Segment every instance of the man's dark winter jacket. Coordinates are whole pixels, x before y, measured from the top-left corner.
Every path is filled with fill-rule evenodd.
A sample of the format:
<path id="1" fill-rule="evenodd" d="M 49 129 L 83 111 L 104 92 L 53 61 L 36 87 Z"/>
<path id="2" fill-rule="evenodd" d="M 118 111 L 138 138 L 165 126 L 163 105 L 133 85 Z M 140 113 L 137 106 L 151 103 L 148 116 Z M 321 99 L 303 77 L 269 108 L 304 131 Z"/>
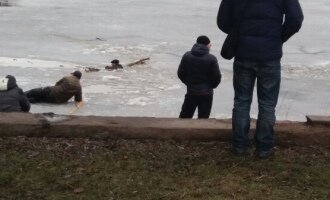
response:
<path id="1" fill-rule="evenodd" d="M 51 91 L 51 96 L 53 96 L 56 100 L 57 103 L 64 103 L 66 102 L 74 96 L 74 100 L 77 102 L 83 101 L 82 100 L 82 90 L 79 79 L 77 77 L 73 76 L 67 76 L 58 81 L 55 85 L 55 86 L 50 87 Z"/>
<path id="2" fill-rule="evenodd" d="M 279 59 L 282 57 L 282 44 L 288 40 L 293 35 L 298 32 L 301 27 L 303 19 L 303 15 L 301 7 L 298 0 L 248 0 L 248 7 L 243 11 L 244 15 L 240 25 L 240 32 L 239 45 L 235 57 L 240 59 L 245 59 L 257 61 L 267 61 Z M 219 10 L 217 21 L 218 27 L 224 32 L 228 34 L 239 17 L 241 3 L 246 0 L 222 0 Z"/>
<path id="3" fill-rule="evenodd" d="M 205 45 L 196 43 L 193 47 L 192 50 L 184 54 L 178 69 L 178 76 L 183 83 L 187 86 L 187 93 L 190 94 L 202 95 L 213 94 L 213 89 L 217 87 L 221 80 L 221 74 L 216 57 L 210 54 L 208 49 Z"/>
<path id="4" fill-rule="evenodd" d="M 29 112 L 30 108 L 30 104 L 27 98 L 23 92 L 22 89 L 17 86 L 15 77 L 8 75 L 5 79 L 1 79 L 0 88 L 0 112 Z"/>

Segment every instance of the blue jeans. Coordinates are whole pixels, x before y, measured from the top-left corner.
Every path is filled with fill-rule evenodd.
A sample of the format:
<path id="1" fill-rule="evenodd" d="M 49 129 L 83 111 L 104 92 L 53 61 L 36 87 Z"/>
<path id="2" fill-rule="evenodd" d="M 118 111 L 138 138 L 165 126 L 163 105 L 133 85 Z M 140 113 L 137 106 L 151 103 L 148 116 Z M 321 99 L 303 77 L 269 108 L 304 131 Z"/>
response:
<path id="1" fill-rule="evenodd" d="M 235 93 L 234 102 L 234 106 L 232 115 L 233 123 L 232 122 L 233 133 L 232 144 L 235 149 L 245 151 L 249 145 L 249 137 L 248 137 L 250 126 L 250 109 L 252 101 L 255 82 L 257 80 L 258 111 L 258 116 L 255 135 L 256 151 L 258 152 L 271 150 L 274 146 L 273 132 L 274 133 L 273 128 L 276 120 L 275 113 L 275 108 L 278 100 L 281 78 L 281 65 L 280 60 L 265 62 L 257 62 L 245 60 L 240 60 L 236 59 L 234 62 L 234 73 L 233 84 Z"/>

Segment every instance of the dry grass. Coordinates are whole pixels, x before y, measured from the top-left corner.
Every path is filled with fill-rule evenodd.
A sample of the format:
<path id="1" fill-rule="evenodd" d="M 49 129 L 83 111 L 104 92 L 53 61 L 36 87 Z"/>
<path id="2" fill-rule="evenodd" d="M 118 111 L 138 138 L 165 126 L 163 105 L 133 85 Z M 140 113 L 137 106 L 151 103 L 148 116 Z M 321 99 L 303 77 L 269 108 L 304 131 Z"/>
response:
<path id="1" fill-rule="evenodd" d="M 330 168 L 329 149 L 317 147 L 301 147 L 279 148 L 274 158 L 264 161 L 257 160 L 253 156 L 246 158 L 235 158 L 227 151 L 228 145 L 220 142 L 187 142 L 165 141 L 128 141 L 124 140 L 110 141 L 94 141 L 82 139 L 12 138 L 1 138 L 0 143 L 0 199 L 47 199 L 51 200 L 60 199 L 96 199 L 100 200 L 121 199 L 208 199 L 212 200 L 219 199 L 330 199 Z"/>

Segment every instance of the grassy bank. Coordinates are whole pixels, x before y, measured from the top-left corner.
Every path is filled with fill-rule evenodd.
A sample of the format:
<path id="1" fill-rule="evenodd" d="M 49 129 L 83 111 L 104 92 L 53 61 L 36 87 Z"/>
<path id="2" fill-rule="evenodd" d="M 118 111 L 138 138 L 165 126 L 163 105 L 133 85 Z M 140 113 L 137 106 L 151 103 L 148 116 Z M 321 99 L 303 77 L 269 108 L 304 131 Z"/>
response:
<path id="1" fill-rule="evenodd" d="M 274 158 L 264 161 L 257 160 L 253 156 L 246 158 L 237 158 L 228 153 L 228 144 L 217 142 L 186 142 L 164 141 L 127 141 L 123 140 L 113 141 L 92 141 L 84 139 L 72 139 L 0 138 L 0 199 L 99 199 L 103 200 L 118 199 L 212 199 L 330 199 L 330 150 L 318 147 L 279 147 Z"/>

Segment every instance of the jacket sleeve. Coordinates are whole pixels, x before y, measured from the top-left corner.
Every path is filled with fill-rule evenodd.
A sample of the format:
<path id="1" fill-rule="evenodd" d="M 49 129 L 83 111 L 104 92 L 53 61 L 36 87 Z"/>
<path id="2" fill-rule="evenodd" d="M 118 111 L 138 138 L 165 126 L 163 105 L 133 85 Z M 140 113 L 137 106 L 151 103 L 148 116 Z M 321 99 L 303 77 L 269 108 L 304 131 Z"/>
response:
<path id="1" fill-rule="evenodd" d="M 22 89 L 19 88 L 19 103 L 21 107 L 21 111 L 25 112 L 29 112 L 30 110 L 30 103 L 27 98 L 25 94 L 23 93 Z"/>
<path id="2" fill-rule="evenodd" d="M 219 29 L 225 33 L 227 33 L 228 34 L 234 25 L 234 19 L 232 5 L 232 0 L 222 0 L 221 4 L 220 5 L 217 17 L 217 24 Z"/>
<path id="3" fill-rule="evenodd" d="M 185 68 L 187 68 L 185 58 L 186 56 L 184 55 L 181 60 L 177 73 L 177 74 L 179 78 L 182 82 L 182 83 L 186 84 L 187 73 L 187 69 Z"/>
<path id="4" fill-rule="evenodd" d="M 215 60 L 212 66 L 211 77 L 211 84 L 213 88 L 215 88 L 220 84 L 222 76 L 221 73 L 218 63 L 217 59 L 215 57 Z"/>
<path id="5" fill-rule="evenodd" d="M 78 92 L 77 93 L 74 98 L 75 102 L 81 102 L 82 100 L 82 89 L 80 85 L 80 88 Z"/>
<path id="6" fill-rule="evenodd" d="M 301 6 L 300 5 L 298 0 L 285 0 L 284 3 L 284 9 L 285 19 L 283 24 L 282 35 L 282 41 L 285 42 L 297 32 L 300 30 L 304 18 Z"/>

